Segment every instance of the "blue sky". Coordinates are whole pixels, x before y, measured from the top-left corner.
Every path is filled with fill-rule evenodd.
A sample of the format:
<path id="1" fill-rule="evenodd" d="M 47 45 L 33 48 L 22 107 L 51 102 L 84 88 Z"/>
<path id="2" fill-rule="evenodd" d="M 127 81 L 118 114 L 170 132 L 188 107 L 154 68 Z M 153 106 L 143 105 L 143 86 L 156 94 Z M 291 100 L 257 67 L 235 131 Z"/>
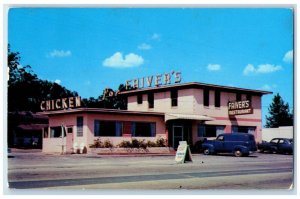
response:
<path id="1" fill-rule="evenodd" d="M 42 79 L 54 81 L 71 90 L 77 91 L 82 97 L 98 97 L 107 86 L 116 89 L 120 83 L 124 84 L 126 80 L 175 71 L 182 71 L 182 82 L 199 82 L 253 89 L 265 90 L 280 94 L 293 109 L 293 10 L 285 8 L 245 8 L 241 9 L 217 8 L 212 9 L 204 8 L 169 9 L 165 8 L 125 8 L 88 8 L 82 9 L 68 8 L 16 8 L 9 10 L 8 21 L 8 38 L 12 51 L 17 51 L 21 53 L 21 65 L 31 65 L 34 72 Z M 267 113 L 267 109 L 274 95 L 263 96 L 263 119 Z"/>

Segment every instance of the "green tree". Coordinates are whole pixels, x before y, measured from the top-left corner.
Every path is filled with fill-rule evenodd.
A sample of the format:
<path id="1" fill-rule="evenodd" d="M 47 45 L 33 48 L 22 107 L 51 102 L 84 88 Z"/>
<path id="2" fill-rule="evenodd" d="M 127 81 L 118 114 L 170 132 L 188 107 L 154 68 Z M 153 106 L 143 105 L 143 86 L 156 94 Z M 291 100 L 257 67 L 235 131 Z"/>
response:
<path id="1" fill-rule="evenodd" d="M 65 97 L 74 96 L 78 96 L 78 92 L 73 92 L 58 84 L 44 80 L 39 79 L 37 75 L 32 71 L 30 65 L 24 66 L 20 65 L 21 58 L 19 52 L 11 52 L 10 45 L 8 45 L 8 67 L 9 71 L 8 90 L 8 112 L 21 111 L 30 111 L 35 112 L 40 111 L 40 103 L 42 100 L 55 99 Z"/>
<path id="2" fill-rule="evenodd" d="M 121 84 L 120 84 L 118 88 L 118 90 L 114 91 L 113 89 L 109 88 L 104 89 L 101 95 L 98 96 L 98 98 L 91 97 L 87 99 L 87 98 L 82 99 L 82 103 L 84 107 L 91 108 L 98 108 L 117 109 L 126 110 L 127 108 L 127 97 L 125 96 L 119 95 L 119 92 L 125 91 L 126 89 L 125 85 Z M 133 89 L 131 86 L 126 90 L 131 90 Z"/>
<path id="3" fill-rule="evenodd" d="M 127 97 L 122 95 L 119 95 L 119 93 L 126 90 L 133 90 L 134 88 L 130 86 L 126 89 L 125 85 L 121 84 L 120 84 L 117 91 L 113 91 L 113 90 L 109 88 L 104 90 L 103 95 L 101 96 L 104 103 L 104 108 L 108 108 L 126 110 L 127 108 Z"/>
<path id="4" fill-rule="evenodd" d="M 284 101 L 279 94 L 278 92 L 273 98 L 273 100 L 268 109 L 269 113 L 269 116 L 266 116 L 266 123 L 265 127 L 270 128 L 276 128 L 280 126 L 292 126 L 293 124 L 293 114 L 291 111 L 290 113 L 289 104 L 284 102 Z"/>
<path id="5" fill-rule="evenodd" d="M 18 52 L 11 52 L 10 45 L 8 45 L 8 66 L 9 70 L 8 91 L 8 112 L 21 111 L 30 111 L 35 112 L 40 111 L 40 105 L 41 101 L 46 100 L 55 99 L 72 96 L 78 96 L 78 92 L 73 92 L 58 84 L 45 80 L 39 79 L 37 75 L 32 71 L 30 65 L 23 66 L 20 64 L 21 60 L 20 53 Z M 93 108 L 123 109 L 127 109 L 127 98 L 121 95 L 118 95 L 118 93 L 126 90 L 124 85 L 120 84 L 117 91 L 110 88 L 103 90 L 102 94 L 97 98 L 91 97 L 87 99 L 86 98 L 82 99 L 82 104 L 84 107 Z M 131 90 L 134 88 L 130 87 L 127 90 Z"/>
<path id="6" fill-rule="evenodd" d="M 10 47 L 10 45 L 8 45 L 8 65 L 9 75 L 8 86 L 10 86 L 18 82 L 22 82 L 36 80 L 37 78 L 37 76 L 36 75 L 32 73 L 31 68 L 29 65 L 23 66 L 20 65 L 21 58 L 19 52 L 11 52 Z"/>

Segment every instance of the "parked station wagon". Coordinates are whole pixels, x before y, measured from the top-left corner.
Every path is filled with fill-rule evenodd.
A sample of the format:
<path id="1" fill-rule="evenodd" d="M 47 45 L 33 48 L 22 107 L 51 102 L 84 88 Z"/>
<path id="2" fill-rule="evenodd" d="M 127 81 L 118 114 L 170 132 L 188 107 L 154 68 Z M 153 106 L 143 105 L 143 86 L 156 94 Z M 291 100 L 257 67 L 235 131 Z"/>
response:
<path id="1" fill-rule="evenodd" d="M 250 134 L 242 133 L 228 133 L 226 134 L 221 134 L 214 140 L 209 140 L 205 141 L 202 145 L 204 155 L 214 154 L 221 153 L 233 153 L 236 157 L 247 156 L 252 152 L 256 151 L 258 149 L 257 148 L 254 136 Z"/>

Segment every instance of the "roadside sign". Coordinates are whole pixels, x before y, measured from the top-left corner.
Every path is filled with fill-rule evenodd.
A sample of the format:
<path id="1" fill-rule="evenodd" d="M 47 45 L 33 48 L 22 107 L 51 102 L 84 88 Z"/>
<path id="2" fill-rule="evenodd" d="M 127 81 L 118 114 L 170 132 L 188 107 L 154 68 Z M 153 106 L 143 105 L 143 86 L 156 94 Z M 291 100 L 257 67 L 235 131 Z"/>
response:
<path id="1" fill-rule="evenodd" d="M 188 146 L 186 141 L 180 141 L 177 150 L 175 159 L 176 163 L 184 163 L 188 161 L 192 161 L 192 157 L 189 145 Z"/>

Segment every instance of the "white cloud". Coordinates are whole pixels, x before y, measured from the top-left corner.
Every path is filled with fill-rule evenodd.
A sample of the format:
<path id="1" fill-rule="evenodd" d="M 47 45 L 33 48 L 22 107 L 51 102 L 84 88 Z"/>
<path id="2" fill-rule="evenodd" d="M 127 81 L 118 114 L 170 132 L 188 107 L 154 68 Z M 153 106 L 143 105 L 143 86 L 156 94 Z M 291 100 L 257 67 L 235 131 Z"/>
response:
<path id="1" fill-rule="evenodd" d="M 153 40 L 159 41 L 161 37 L 161 35 L 157 33 L 154 33 L 151 37 L 152 41 Z"/>
<path id="2" fill-rule="evenodd" d="M 138 49 L 143 50 L 149 50 L 153 47 L 151 45 L 144 43 L 140 44 L 138 47 Z"/>
<path id="3" fill-rule="evenodd" d="M 127 54 L 124 59 L 122 52 L 116 52 L 115 54 L 110 57 L 105 59 L 103 62 L 103 66 L 111 67 L 116 68 L 126 68 L 138 66 L 144 63 L 144 59 L 140 56 L 133 53 Z"/>
<path id="4" fill-rule="evenodd" d="M 259 89 L 264 90 L 270 91 L 271 90 L 271 86 L 267 84 L 264 85 Z"/>
<path id="5" fill-rule="evenodd" d="M 278 86 L 275 84 L 272 85 L 266 84 L 259 88 L 261 90 L 271 91 Z"/>
<path id="6" fill-rule="evenodd" d="M 261 74 L 272 73 L 283 69 L 282 68 L 280 65 L 264 64 L 259 65 L 256 67 L 251 64 L 248 64 L 244 69 L 243 73 L 244 75 L 248 75 L 252 73 L 253 74 Z"/>
<path id="7" fill-rule="evenodd" d="M 67 57 L 72 55 L 71 51 L 69 50 L 66 51 L 62 50 L 54 50 L 48 54 L 50 55 L 48 56 L 53 57 Z"/>
<path id="8" fill-rule="evenodd" d="M 261 64 L 263 65 L 259 65 L 257 71 L 259 73 L 271 73 L 282 69 L 283 68 L 279 65 L 275 66 L 276 65 L 266 64 Z"/>
<path id="9" fill-rule="evenodd" d="M 291 50 L 287 52 L 284 56 L 283 61 L 288 63 L 292 63 L 293 61 L 293 50 Z"/>
<path id="10" fill-rule="evenodd" d="M 208 64 L 207 69 L 210 71 L 219 71 L 221 69 L 221 65 L 217 64 Z"/>
<path id="11" fill-rule="evenodd" d="M 54 81 L 54 82 L 58 84 L 61 84 L 61 80 L 57 79 Z"/>
<path id="12" fill-rule="evenodd" d="M 244 69 L 243 73 L 244 75 L 248 75 L 250 73 L 254 73 L 256 69 L 255 68 L 252 64 L 248 64 Z"/>

